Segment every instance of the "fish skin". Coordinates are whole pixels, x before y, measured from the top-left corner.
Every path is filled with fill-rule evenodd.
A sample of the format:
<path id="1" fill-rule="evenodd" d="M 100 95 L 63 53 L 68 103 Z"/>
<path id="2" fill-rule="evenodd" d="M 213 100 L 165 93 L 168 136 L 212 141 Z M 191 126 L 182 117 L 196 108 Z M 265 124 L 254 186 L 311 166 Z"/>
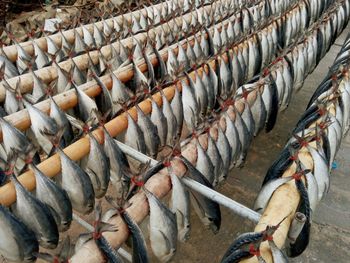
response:
<path id="1" fill-rule="evenodd" d="M 318 203 L 318 187 L 317 182 L 314 176 L 311 172 L 309 172 L 305 174 L 308 196 L 309 196 L 310 208 L 313 214 L 315 211 L 315 209 Z"/>
<path id="2" fill-rule="evenodd" d="M 30 167 L 34 172 L 36 183 L 36 187 L 35 194 L 38 200 L 50 207 L 54 211 L 53 215 L 57 226 L 59 231 L 63 232 L 69 229 L 72 221 L 72 205 L 66 191 L 60 187 L 52 180 L 40 171 L 36 165 L 32 164 Z"/>
<path id="3" fill-rule="evenodd" d="M 13 213 L 34 231 L 41 247 L 52 249 L 57 247 L 59 240 L 59 236 L 58 229 L 51 211 L 48 206 L 40 201 L 36 198 L 22 186 L 16 177 L 12 174 L 10 178 L 15 187 L 16 192 L 17 200 L 12 206 Z"/>
<path id="4" fill-rule="evenodd" d="M 184 119 L 184 111 L 181 93 L 179 91 L 177 85 L 175 88 L 175 93 L 173 98 L 170 104 L 171 107 L 173 112 L 176 119 L 177 127 L 177 139 L 180 139 L 181 136 Z"/>
<path id="5" fill-rule="evenodd" d="M 189 239 L 190 235 L 190 198 L 189 193 L 181 181 L 181 179 L 175 174 L 170 166 L 168 169 L 168 173 L 171 179 L 172 187 L 172 195 L 170 204 L 170 208 L 172 212 L 176 215 L 177 226 L 178 232 L 178 240 L 181 242 L 185 242 Z"/>
<path id="6" fill-rule="evenodd" d="M 330 184 L 329 174 L 329 170 L 328 165 L 326 161 L 314 147 L 308 146 L 307 148 L 315 164 L 314 166 L 313 175 L 315 176 L 318 188 L 318 201 L 320 201 L 325 193 L 328 191 Z"/>
<path id="7" fill-rule="evenodd" d="M 61 161 L 61 174 L 57 177 L 57 181 L 60 186 L 66 191 L 71 201 L 73 209 L 83 214 L 88 214 L 92 212 L 94 208 L 95 200 L 95 195 L 92 183 L 89 176 L 81 169 L 79 165 L 69 158 L 61 149 L 57 148 Z"/>
<path id="8" fill-rule="evenodd" d="M 276 122 L 278 113 L 278 96 L 277 87 L 275 82 L 272 76 L 270 74 L 269 78 L 270 82 L 269 86 L 271 99 L 271 104 L 270 111 L 267 117 L 266 125 L 265 126 L 265 130 L 266 132 L 270 132 L 273 128 Z"/>
<path id="9" fill-rule="evenodd" d="M 97 120 L 96 112 L 98 112 L 98 108 L 94 100 L 89 97 L 89 96 L 73 83 L 72 82 L 74 89 L 75 89 L 78 100 L 78 104 L 77 108 L 79 117 L 83 122 L 87 122 L 89 120 L 93 121 L 93 125 L 94 124 L 98 121 Z"/>
<path id="10" fill-rule="evenodd" d="M 33 84 L 32 95 L 35 100 L 40 100 L 44 95 L 45 97 L 45 92 L 47 88 L 47 85 L 37 76 L 35 72 L 30 69 L 30 73 L 33 79 Z"/>
<path id="11" fill-rule="evenodd" d="M 274 262 L 284 263 L 288 263 L 289 261 L 285 254 L 279 249 L 273 240 L 269 240 L 268 242 L 272 253 L 272 255 Z"/>
<path id="12" fill-rule="evenodd" d="M 128 112 L 126 112 L 128 122 L 128 126 L 125 135 L 125 144 L 126 144 L 135 149 L 145 154 L 147 151 L 147 149 L 144 136 L 142 131 L 139 126 Z M 137 165 L 132 159 L 128 158 L 129 162 L 132 162 L 135 166 Z"/>
<path id="13" fill-rule="evenodd" d="M 27 148 L 30 144 L 30 142 L 24 134 L 19 130 L 15 127 L 10 124 L 9 122 L 2 118 L 0 118 L 0 124 L 3 135 L 3 140 L 4 148 L 8 154 L 13 150 L 20 152 Z"/>
<path id="14" fill-rule="evenodd" d="M 164 116 L 165 116 L 167 123 L 167 129 L 168 127 L 166 143 L 169 146 L 174 146 L 177 142 L 180 137 L 178 135 L 178 126 L 177 119 L 169 102 L 163 92 L 161 92 L 162 100 L 162 111 Z"/>
<path id="15" fill-rule="evenodd" d="M 200 111 L 200 116 L 203 120 L 204 119 L 207 113 L 208 107 L 208 96 L 206 88 L 205 88 L 201 78 L 198 74 L 197 70 L 195 70 L 195 77 L 196 81 L 194 85 L 195 86 L 194 91 Z"/>
<path id="16" fill-rule="evenodd" d="M 224 120 L 225 120 L 226 126 L 225 134 L 231 148 L 231 161 L 230 168 L 234 166 L 235 163 L 241 152 L 241 144 L 239 140 L 239 137 L 237 129 L 233 122 L 227 113 L 226 111 L 223 116 Z"/>
<path id="17" fill-rule="evenodd" d="M 215 105 L 216 98 L 214 92 L 214 86 L 210 78 L 205 71 L 205 67 L 203 63 L 202 68 L 202 78 L 201 78 L 203 85 L 206 90 L 208 101 L 207 109 L 207 113 L 210 113 L 213 109 Z"/>
<path id="18" fill-rule="evenodd" d="M 66 115 L 57 104 L 51 96 L 50 98 L 50 116 L 56 123 L 58 127 L 58 130 L 63 129 L 64 129 L 64 131 L 61 140 L 60 145 L 62 148 L 66 147 L 71 144 L 74 138 L 72 127 Z"/>
<path id="19" fill-rule="evenodd" d="M 211 160 L 214 167 L 214 175 L 215 175 L 213 184 L 214 188 L 220 182 L 218 181 L 223 181 L 225 177 L 225 174 L 223 170 L 223 161 L 220 154 L 219 150 L 215 142 L 215 141 L 210 134 L 209 132 L 208 134 L 208 141 L 207 154 Z"/>
<path id="20" fill-rule="evenodd" d="M 235 123 L 234 123 L 236 127 L 238 132 L 239 138 L 241 145 L 241 153 L 239 158 L 237 162 L 236 163 L 236 167 L 241 167 L 243 164 L 245 160 L 249 146 L 250 142 L 250 136 L 246 123 L 243 119 L 241 113 L 240 114 L 236 108 L 234 108 L 235 114 Z"/>
<path id="21" fill-rule="evenodd" d="M 38 69 L 40 69 L 48 65 L 50 61 L 49 60 L 48 56 L 45 53 L 38 45 L 36 42 L 37 41 L 32 40 L 32 45 L 33 43 L 35 58 L 36 56 L 35 62 L 37 66 Z"/>
<path id="22" fill-rule="evenodd" d="M 183 112 L 184 120 L 188 129 L 188 130 L 192 131 L 196 129 L 196 128 L 199 124 L 199 117 L 198 115 L 199 111 L 199 107 L 197 101 L 195 97 L 194 91 L 192 86 L 187 84 L 185 80 L 182 80 L 181 84 L 182 86 L 182 96 Z M 187 78 L 190 79 L 190 77 Z"/>
<path id="23" fill-rule="evenodd" d="M 0 68 L 4 67 L 4 69 L 2 70 L 4 73 L 5 78 L 8 79 L 15 77 L 19 75 L 19 73 L 17 69 L 13 64 L 7 57 L 1 47 L 0 48 L 2 54 L 0 56 L 0 64 L 1 64 Z"/>
<path id="24" fill-rule="evenodd" d="M 25 102 L 26 109 L 27 109 L 30 116 L 31 124 L 31 129 L 35 135 L 36 139 L 46 154 L 50 153 L 52 149 L 52 144 L 48 138 L 44 135 L 43 136 L 42 132 L 47 132 L 52 135 L 54 135 L 58 132 L 58 128 L 57 124 L 54 119 L 44 113 L 38 109 L 34 106 L 27 102 Z"/>
<path id="25" fill-rule="evenodd" d="M 111 183 L 115 189 L 116 198 L 120 199 L 124 198 L 124 197 L 127 192 L 129 188 L 130 180 L 127 175 L 127 171 L 129 168 L 129 164 L 127 158 L 114 140 L 110 135 L 107 130 L 104 129 L 104 149 L 107 156 L 109 160 L 110 166 L 110 179 Z"/>
<path id="26" fill-rule="evenodd" d="M 254 204 L 254 210 L 258 211 L 259 212 L 263 212 L 263 211 L 267 205 L 270 198 L 276 189 L 282 185 L 292 180 L 294 178 L 290 177 L 283 177 L 268 181 L 266 184 L 264 184 L 257 197 Z"/>
<path id="27" fill-rule="evenodd" d="M 21 80 L 20 78 L 16 84 L 16 88 L 17 89 L 13 90 L 8 83 L 4 79 L 2 82 L 3 87 L 4 85 L 5 91 L 5 97 L 4 108 L 6 113 L 8 114 L 12 114 L 16 112 L 24 109 L 24 107 L 23 102 L 19 99 L 17 99 L 21 96 L 20 92 L 20 86 Z"/>
<path id="28" fill-rule="evenodd" d="M 219 177 L 219 180 L 227 179 L 226 178 L 228 175 L 229 168 L 231 163 L 231 155 L 232 157 L 231 151 L 232 151 L 228 140 L 225 134 L 220 125 L 218 125 L 218 136 L 216 141 L 216 145 L 220 153 L 221 157 L 223 161 L 223 173 L 224 177 L 220 179 Z"/>
<path id="29" fill-rule="evenodd" d="M 130 90 L 125 86 L 113 72 L 111 72 L 112 81 L 113 83 L 111 91 L 112 103 L 113 101 L 114 107 L 116 112 L 120 111 L 122 108 L 119 104 L 124 104 L 128 102 L 130 99 L 132 95 Z M 120 106 L 118 107 L 117 107 L 118 105 Z"/>
<path id="30" fill-rule="evenodd" d="M 150 241 L 152 250 L 156 257 L 162 262 L 169 262 L 174 255 L 176 251 L 177 243 L 177 237 L 178 233 L 177 228 L 176 215 L 167 208 L 156 196 L 146 189 L 144 188 L 144 192 L 148 200 L 150 211 Z"/>
<path id="31" fill-rule="evenodd" d="M 118 109 L 116 104 L 114 104 L 112 98 L 111 94 L 106 86 L 103 82 L 96 74 L 97 73 L 93 73 L 93 78 L 101 89 L 102 91 L 95 99 L 96 104 L 98 108 L 102 115 L 104 115 L 108 114 L 108 118 L 111 114 L 113 116 L 117 113 Z"/>
<path id="32" fill-rule="evenodd" d="M 29 228 L 21 221 L 17 218 L 6 208 L 0 205 L 0 236 L 5 237 L 1 243 L 0 248 L 0 254 L 7 260 L 13 262 L 33 262 L 37 259 L 33 254 L 39 251 L 39 245 L 34 232 Z"/>
<path id="33" fill-rule="evenodd" d="M 212 185 L 215 179 L 214 168 L 213 164 L 210 159 L 206 152 L 201 145 L 199 141 L 200 140 L 196 140 L 197 157 L 196 168 L 200 173 L 204 175 L 204 176 L 210 183 Z"/>
<path id="34" fill-rule="evenodd" d="M 258 86 L 256 94 L 257 94 L 257 97 L 254 103 L 251 107 L 251 112 L 254 120 L 255 126 L 255 127 L 253 135 L 256 136 L 259 134 L 259 133 L 263 128 L 267 119 L 267 114 L 264 102 L 262 96 L 260 88 L 260 86 Z"/>
<path id="35" fill-rule="evenodd" d="M 77 65 L 73 59 L 72 57 L 71 59 L 71 64 L 72 62 L 71 71 L 71 77 L 77 85 L 81 85 L 87 82 L 87 76 L 86 72 L 83 72 Z"/>
<path id="36" fill-rule="evenodd" d="M 88 138 L 89 136 L 90 148 L 89 155 L 83 159 L 81 166 L 90 178 L 92 184 L 94 189 L 95 198 L 101 198 L 106 194 L 108 187 L 110 179 L 110 167 L 109 160 L 105 152 L 103 147 L 90 132 Z"/>
<path id="37" fill-rule="evenodd" d="M 167 142 L 168 130 L 167 121 L 162 110 L 154 100 L 152 98 L 152 103 L 151 101 L 152 106 L 151 119 L 152 123 L 157 127 L 157 132 L 160 139 L 160 146 L 163 147 L 165 146 Z"/>
<path id="38" fill-rule="evenodd" d="M 147 246 L 144 237 L 140 228 L 137 224 L 125 210 L 121 215 L 123 219 L 126 223 L 130 232 L 131 232 L 133 251 L 132 262 L 139 263 L 145 263 L 149 262 L 149 260 L 147 250 Z"/>
<path id="39" fill-rule="evenodd" d="M 151 156 L 151 158 L 156 159 L 160 145 L 160 137 L 159 139 L 157 128 L 151 120 L 149 116 L 144 113 L 138 105 L 136 105 L 137 115 L 137 123 L 141 130 L 143 134 L 146 147 L 146 150 L 147 154 Z"/>
<path id="40" fill-rule="evenodd" d="M 219 204 L 201 195 L 194 191 L 189 190 L 191 198 L 191 202 L 195 209 L 195 211 L 204 225 L 211 229 L 215 235 L 219 230 L 221 225 L 221 213 Z M 184 157 L 180 156 L 180 159 L 184 164 L 187 168 L 186 176 L 212 189 L 214 188 L 207 179 Z"/>

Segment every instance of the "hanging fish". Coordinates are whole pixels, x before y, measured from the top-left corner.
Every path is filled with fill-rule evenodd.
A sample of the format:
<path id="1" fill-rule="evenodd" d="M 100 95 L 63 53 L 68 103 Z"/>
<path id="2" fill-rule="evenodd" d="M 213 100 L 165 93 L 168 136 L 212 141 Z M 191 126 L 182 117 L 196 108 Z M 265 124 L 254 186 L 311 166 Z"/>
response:
<path id="1" fill-rule="evenodd" d="M 129 230 L 131 234 L 132 242 L 132 248 L 133 252 L 132 257 L 132 262 L 139 263 L 145 263 L 149 262 L 148 254 L 147 251 L 147 247 L 145 239 L 140 228 L 134 220 L 128 213 L 126 209 L 122 209 L 110 196 L 106 196 L 106 200 L 114 207 L 108 211 L 108 218 L 105 217 L 107 213 L 103 216 L 102 220 L 108 220 L 115 216 L 119 214 L 127 225 Z"/>
<path id="2" fill-rule="evenodd" d="M 120 258 L 117 252 L 103 236 L 102 234 L 105 232 L 115 232 L 118 230 L 116 226 L 101 221 L 102 211 L 101 204 L 97 204 L 95 208 L 95 214 L 94 229 L 92 233 L 85 233 L 80 235 L 77 243 L 75 249 L 76 251 L 83 246 L 83 245 L 91 240 L 93 240 L 103 255 L 109 262 L 114 263 L 121 263 L 123 262 Z"/>
<path id="3" fill-rule="evenodd" d="M 17 198 L 17 201 L 12 206 L 13 213 L 19 218 L 34 231 L 39 243 L 42 247 L 51 249 L 56 248 L 59 240 L 59 235 L 56 223 L 51 211 L 48 206 L 37 199 L 25 188 L 22 185 L 18 180 L 13 173 L 9 175 L 11 182 L 14 184 Z"/>
<path id="4" fill-rule="evenodd" d="M 150 241 L 152 250 L 156 257 L 162 262 L 168 262 L 173 257 L 176 250 L 177 244 L 177 238 L 178 232 L 177 228 L 176 215 L 172 212 L 153 194 L 145 188 L 142 188 L 148 200 L 149 205 L 150 209 Z"/>
<path id="5" fill-rule="evenodd" d="M 72 221 L 72 205 L 66 191 L 61 188 L 52 180 L 41 172 L 38 167 L 34 164 L 30 164 L 30 167 L 33 171 L 35 176 L 36 184 L 35 195 L 41 202 L 46 204 L 51 210 L 58 228 L 58 230 L 62 232 L 68 230 Z"/>
<path id="6" fill-rule="evenodd" d="M 69 158 L 60 148 L 56 148 L 61 160 L 61 173 L 57 177 L 57 182 L 67 193 L 72 204 L 73 209 L 83 214 L 89 214 L 93 210 L 95 201 L 95 195 L 92 183 L 88 175 L 81 169 L 79 165 Z"/>
<path id="7" fill-rule="evenodd" d="M 35 233 L 20 220 L 11 213 L 8 209 L 1 205 L 0 206 L 0 235 L 4 237 L 0 245 L 0 254 L 7 260 L 13 262 L 33 262 L 36 260 L 36 256 L 34 256 L 34 253 L 39 251 L 39 245 Z"/>

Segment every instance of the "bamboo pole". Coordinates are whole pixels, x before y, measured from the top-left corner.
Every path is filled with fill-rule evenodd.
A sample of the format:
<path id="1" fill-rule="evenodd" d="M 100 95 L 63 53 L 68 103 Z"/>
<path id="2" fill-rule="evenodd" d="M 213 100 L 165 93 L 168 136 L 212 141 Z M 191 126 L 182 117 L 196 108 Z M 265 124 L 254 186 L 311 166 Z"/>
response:
<path id="1" fill-rule="evenodd" d="M 117 20 L 120 24 L 123 20 L 123 16 L 127 21 L 131 21 L 132 15 L 139 19 L 141 13 L 146 16 L 147 14 L 147 8 L 142 9 L 138 10 L 105 20 L 106 23 L 112 28 L 114 28 L 113 24 L 113 20 Z M 3 47 L 3 51 L 10 61 L 15 62 L 17 59 L 18 54 L 16 45 L 11 45 Z M 27 41 L 19 43 L 28 54 L 32 56 L 34 55 L 34 49 L 32 41 Z M 69 29 L 62 32 L 67 41 L 73 44 L 75 40 L 74 33 L 74 29 Z M 61 47 L 61 42 L 62 40 L 61 33 L 56 33 L 49 36 L 58 47 Z M 47 42 L 45 37 L 42 37 L 35 40 L 35 41 L 42 50 L 47 50 Z M 91 32 L 93 32 L 93 24 L 95 24 L 98 29 L 103 30 L 103 22 L 102 21 L 85 25 L 83 26 Z M 157 4 L 154 7 L 161 11 L 162 7 L 167 5 L 167 2 L 173 2 L 170 0 Z M 80 27 L 75 28 L 77 32 L 82 36 L 83 35 L 82 30 L 82 26 L 78 26 Z M 180 4 L 183 3 L 183 0 L 178 0 Z"/>
<path id="2" fill-rule="evenodd" d="M 31 73 L 27 73 L 12 78 L 7 80 L 7 81 L 12 88 L 15 88 L 17 83 L 19 79 L 21 80 L 20 85 L 21 94 L 29 92 L 33 89 L 34 82 L 33 77 Z M 90 53 L 83 54 L 73 58 L 75 63 L 79 69 L 84 70 L 89 67 L 89 56 L 94 64 L 98 64 L 100 53 L 96 50 L 88 52 Z M 58 77 L 57 70 L 55 66 L 48 66 L 37 70 L 36 69 L 35 73 L 44 83 L 48 84 L 54 80 Z M 147 33 L 140 33 L 133 36 L 134 37 L 129 37 L 120 41 L 125 47 L 131 48 L 133 45 L 135 39 L 143 43 L 147 38 Z M 183 21 L 191 22 L 192 16 L 197 11 L 193 11 L 183 16 L 175 18 L 169 21 L 169 27 L 164 27 L 164 29 L 167 28 L 171 30 L 175 23 L 182 25 Z M 57 64 L 65 71 L 69 71 L 72 65 L 71 59 L 64 61 Z M 111 56 L 111 52 L 110 45 L 106 45 L 101 48 L 100 52 L 107 58 Z M 163 29 L 162 25 L 158 25 L 148 31 L 148 34 L 159 34 Z M 0 102 L 5 100 L 6 90 L 1 82 L 0 85 Z M 111 44 L 116 50 L 119 50 L 119 41 Z M 208 10 L 212 8 L 211 6 L 205 6 L 197 10 Z M 219 4 L 218 1 L 214 3 L 216 8 Z M 230 0 L 221 0 L 227 2 Z"/>

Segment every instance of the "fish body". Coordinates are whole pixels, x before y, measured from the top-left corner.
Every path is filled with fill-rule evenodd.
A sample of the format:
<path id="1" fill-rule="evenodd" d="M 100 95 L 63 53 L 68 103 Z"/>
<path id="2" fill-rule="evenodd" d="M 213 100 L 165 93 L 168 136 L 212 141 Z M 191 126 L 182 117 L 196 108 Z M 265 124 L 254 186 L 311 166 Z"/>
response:
<path id="1" fill-rule="evenodd" d="M 167 208 L 157 197 L 147 190 L 145 189 L 144 191 L 147 197 L 150 209 L 150 235 L 151 247 L 153 252 L 158 259 L 162 262 L 167 262 L 173 257 L 176 250 L 177 244 L 177 228 L 176 215 Z"/>
<path id="2" fill-rule="evenodd" d="M 7 260 L 13 262 L 34 262 L 36 258 L 34 255 L 34 253 L 39 251 L 39 245 L 34 232 L 21 221 L 17 218 L 6 208 L 0 205 L 0 236 L 3 237 L 0 242 L 0 254 Z"/>

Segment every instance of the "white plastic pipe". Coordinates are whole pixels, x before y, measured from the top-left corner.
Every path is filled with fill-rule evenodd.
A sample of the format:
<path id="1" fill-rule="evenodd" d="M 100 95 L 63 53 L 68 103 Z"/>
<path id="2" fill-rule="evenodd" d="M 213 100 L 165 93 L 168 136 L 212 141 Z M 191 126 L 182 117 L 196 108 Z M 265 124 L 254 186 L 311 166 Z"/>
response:
<path id="1" fill-rule="evenodd" d="M 182 182 L 188 187 L 198 192 L 204 196 L 218 203 L 219 204 L 228 208 L 235 213 L 256 223 L 259 222 L 261 215 L 255 211 L 231 199 L 220 193 L 197 182 L 187 177 L 183 177 Z M 143 163 L 151 162 L 151 165 L 155 165 L 159 162 L 155 160 L 125 144 L 116 140 L 115 140 L 122 151 L 133 158 Z"/>

